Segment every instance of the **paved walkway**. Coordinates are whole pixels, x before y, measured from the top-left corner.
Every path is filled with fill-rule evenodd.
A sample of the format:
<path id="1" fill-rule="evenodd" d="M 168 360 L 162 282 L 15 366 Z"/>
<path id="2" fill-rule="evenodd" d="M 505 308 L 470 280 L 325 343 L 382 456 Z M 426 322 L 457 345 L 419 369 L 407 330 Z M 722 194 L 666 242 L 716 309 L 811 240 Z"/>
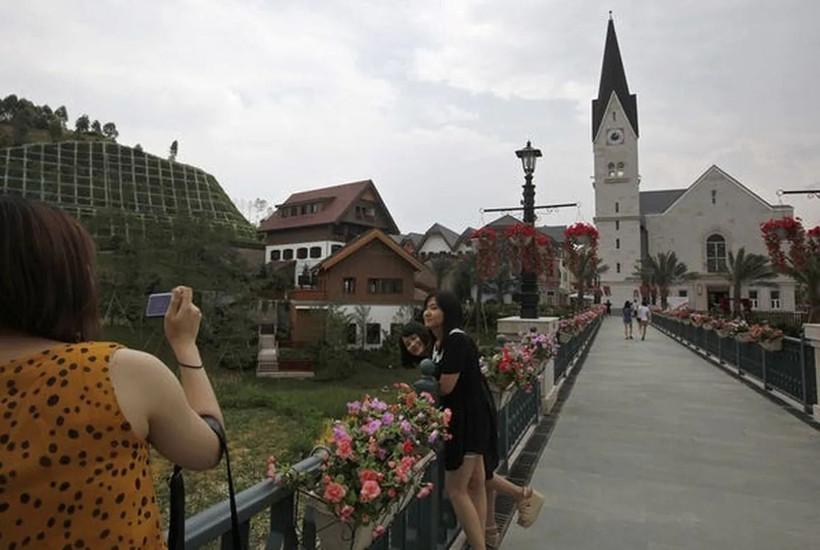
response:
<path id="1" fill-rule="evenodd" d="M 660 550 L 683 549 L 795 549 L 820 548 L 820 433 L 676 342 L 650 327 L 646 341 L 623 339 L 621 320 L 613 317 L 604 322 L 534 474 L 532 484 L 548 496 L 538 522 L 526 531 L 513 523 L 502 542 L 503 550 L 532 549 L 643 549 Z"/>

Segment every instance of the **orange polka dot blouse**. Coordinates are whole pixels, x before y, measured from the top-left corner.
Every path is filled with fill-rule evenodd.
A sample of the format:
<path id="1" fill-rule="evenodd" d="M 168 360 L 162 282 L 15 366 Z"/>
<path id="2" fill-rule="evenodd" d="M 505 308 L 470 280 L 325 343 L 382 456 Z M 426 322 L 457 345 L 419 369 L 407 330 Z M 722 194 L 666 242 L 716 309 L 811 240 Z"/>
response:
<path id="1" fill-rule="evenodd" d="M 62 345 L 0 365 L 0 530 L 0 548 L 91 548 L 144 549 L 165 548 L 149 465 L 149 445 L 134 433 L 119 408 L 108 373 L 110 355 L 121 346 L 106 341 Z"/>

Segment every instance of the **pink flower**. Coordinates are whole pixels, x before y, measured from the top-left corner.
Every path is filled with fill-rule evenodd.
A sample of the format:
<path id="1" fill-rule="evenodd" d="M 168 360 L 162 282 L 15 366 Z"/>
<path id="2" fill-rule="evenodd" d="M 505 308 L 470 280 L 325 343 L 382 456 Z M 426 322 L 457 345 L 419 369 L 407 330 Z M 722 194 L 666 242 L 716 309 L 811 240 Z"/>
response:
<path id="1" fill-rule="evenodd" d="M 412 426 L 409 421 L 403 419 L 400 425 L 401 428 L 404 433 L 408 433 L 412 431 Z"/>
<path id="2" fill-rule="evenodd" d="M 378 419 L 374 419 L 360 429 L 368 435 L 372 435 L 381 428 L 382 423 Z"/>
<path id="3" fill-rule="evenodd" d="M 331 482 L 326 485 L 323 497 L 327 501 L 333 503 L 337 503 L 341 501 L 345 496 L 347 492 L 344 486 L 335 482 Z"/>
<path id="4" fill-rule="evenodd" d="M 343 505 L 339 513 L 339 517 L 342 522 L 349 522 L 351 519 L 355 511 L 354 507 L 349 505 Z"/>
<path id="5" fill-rule="evenodd" d="M 364 469 L 359 471 L 359 479 L 362 484 L 367 481 L 379 481 L 383 478 L 383 474 L 371 469 Z"/>
<path id="6" fill-rule="evenodd" d="M 444 425 L 449 425 L 450 422 L 452 417 L 452 412 L 449 408 L 445 408 L 442 414 L 443 420 Z"/>
<path id="7" fill-rule="evenodd" d="M 397 495 L 397 493 L 395 489 L 394 488 L 390 488 L 387 492 L 389 498 L 394 499 Z"/>
<path id="8" fill-rule="evenodd" d="M 368 480 L 363 483 L 360 493 L 360 500 L 363 502 L 369 502 L 379 497 L 381 493 L 381 489 L 377 481 L 372 480 Z"/>
<path id="9" fill-rule="evenodd" d="M 383 536 L 386 531 L 386 528 L 382 525 L 377 525 L 373 530 L 373 537 L 376 538 Z"/>
<path id="10" fill-rule="evenodd" d="M 434 404 L 435 400 L 433 396 L 428 392 L 423 392 L 422 391 L 421 396 L 426 402 L 430 404 Z"/>
<path id="11" fill-rule="evenodd" d="M 428 443 L 430 444 L 434 444 L 437 440 L 439 436 L 439 432 L 438 430 L 434 430 L 430 435 L 428 438 Z"/>
<path id="12" fill-rule="evenodd" d="M 337 442 L 336 455 L 343 459 L 351 458 L 353 451 L 352 445 L 350 439 L 343 439 Z"/>
<path id="13" fill-rule="evenodd" d="M 417 494 L 417 498 L 424 498 L 430 495 L 432 491 L 433 487 L 433 483 L 425 483 L 420 489 Z"/>
<path id="14" fill-rule="evenodd" d="M 375 438 L 371 437 L 368 444 L 368 452 L 372 455 L 376 455 L 378 454 L 380 449 L 379 448 L 378 444 Z"/>
<path id="15" fill-rule="evenodd" d="M 360 411 L 362 407 L 362 403 L 358 401 L 355 401 L 347 403 L 347 406 L 348 414 L 353 415 L 357 415 Z"/>

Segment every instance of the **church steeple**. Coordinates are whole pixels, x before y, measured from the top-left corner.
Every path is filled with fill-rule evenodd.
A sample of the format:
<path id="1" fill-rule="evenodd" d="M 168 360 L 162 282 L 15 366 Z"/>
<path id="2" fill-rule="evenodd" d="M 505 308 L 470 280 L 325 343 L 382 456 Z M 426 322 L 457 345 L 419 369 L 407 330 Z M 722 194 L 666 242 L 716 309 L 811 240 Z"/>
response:
<path id="1" fill-rule="evenodd" d="M 601 73 L 598 96 L 592 103 L 592 139 L 594 140 L 597 134 L 611 96 L 613 92 L 616 94 L 637 137 L 638 133 L 637 103 L 635 94 L 630 94 L 622 61 L 611 12 L 608 23 L 604 54 Z"/>

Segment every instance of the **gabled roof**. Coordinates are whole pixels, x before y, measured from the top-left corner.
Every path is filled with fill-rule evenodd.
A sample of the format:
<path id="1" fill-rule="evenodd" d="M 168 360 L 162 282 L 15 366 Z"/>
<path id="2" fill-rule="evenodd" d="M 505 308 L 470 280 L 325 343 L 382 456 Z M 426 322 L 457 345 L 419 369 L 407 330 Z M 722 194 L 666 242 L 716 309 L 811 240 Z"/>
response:
<path id="1" fill-rule="evenodd" d="M 484 226 L 485 227 L 491 227 L 495 228 L 500 227 L 505 227 L 517 224 L 518 223 L 522 223 L 520 219 L 508 214 L 502 216 Z"/>
<path id="2" fill-rule="evenodd" d="M 639 194 L 639 207 L 641 215 L 663 213 L 679 197 L 686 192 L 686 189 L 669 189 L 671 190 L 641 191 Z"/>
<path id="3" fill-rule="evenodd" d="M 375 195 L 378 204 L 383 210 L 389 222 L 388 233 L 400 233 L 397 227 L 371 179 L 291 194 L 285 202 L 277 206 L 277 211 L 261 223 L 259 231 L 264 232 L 338 223 L 359 198 L 363 194 L 369 190 Z M 314 214 L 282 217 L 281 212 L 284 207 L 320 202 L 324 205 L 321 211 Z"/>
<path id="4" fill-rule="evenodd" d="M 771 210 L 792 209 L 790 205 L 772 205 L 757 194 L 744 185 L 717 166 L 713 164 L 700 176 L 696 179 L 694 183 L 679 196 L 667 207 L 666 211 L 670 210 L 682 201 L 686 194 L 706 180 L 710 174 L 718 174 L 727 181 L 735 185 L 752 198 Z"/>
<path id="5" fill-rule="evenodd" d="M 461 244 L 470 239 L 472 235 L 475 231 L 475 229 L 471 227 L 467 227 L 462 233 L 459 237 L 453 249 L 457 249 Z"/>
<path id="6" fill-rule="evenodd" d="M 600 79 L 598 97 L 592 103 L 592 139 L 595 140 L 600 126 L 603 119 L 612 94 L 616 94 L 636 135 L 639 136 L 636 95 L 630 94 L 612 18 L 610 17 L 607 29 L 605 47 Z"/>
<path id="7" fill-rule="evenodd" d="M 563 243 L 565 239 L 564 236 L 564 232 L 567 226 L 562 225 L 560 226 L 541 226 L 536 228 L 539 232 L 548 236 L 555 242 L 559 244 Z"/>
<path id="8" fill-rule="evenodd" d="M 429 238 L 431 236 L 435 234 L 441 235 L 450 249 L 454 250 L 459 237 L 459 235 L 450 229 L 438 223 L 434 223 L 425 233 L 422 239 L 419 243 L 416 248 L 421 249 Z"/>
<path id="9" fill-rule="evenodd" d="M 373 229 L 361 235 L 360 235 L 336 252 L 312 268 L 315 272 L 327 271 L 340 262 L 354 254 L 373 241 L 380 241 L 389 249 L 405 261 L 411 264 L 415 271 L 420 271 L 425 269 L 423 265 L 394 241 L 394 240 L 379 229 Z"/>
<path id="10" fill-rule="evenodd" d="M 417 248 L 419 243 L 421 242 L 425 235 L 419 233 L 411 232 L 407 234 L 399 236 L 399 244 L 403 244 L 408 241 L 412 243 L 415 249 Z"/>

